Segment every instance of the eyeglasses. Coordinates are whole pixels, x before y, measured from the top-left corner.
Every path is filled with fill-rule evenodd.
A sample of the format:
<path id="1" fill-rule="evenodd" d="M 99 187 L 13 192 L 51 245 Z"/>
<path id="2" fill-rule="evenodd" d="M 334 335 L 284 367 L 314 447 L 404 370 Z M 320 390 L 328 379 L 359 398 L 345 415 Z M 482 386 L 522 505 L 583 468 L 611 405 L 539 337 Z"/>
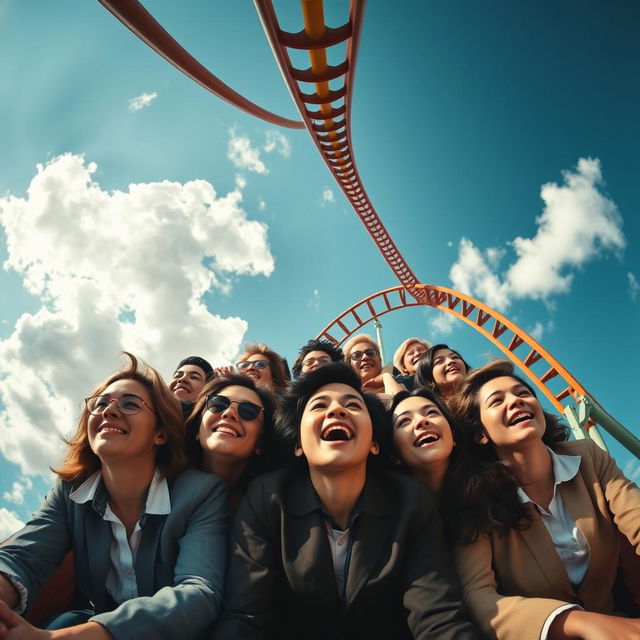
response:
<path id="1" fill-rule="evenodd" d="M 248 361 L 238 362 L 236 365 L 237 369 L 244 370 L 253 367 L 257 369 L 265 369 L 271 366 L 268 360 L 256 360 L 254 361 Z"/>
<path id="2" fill-rule="evenodd" d="M 153 414 L 155 412 L 148 403 L 138 396 L 131 394 L 124 394 L 119 398 L 106 395 L 100 395 L 91 397 L 85 399 L 87 409 L 91 415 L 100 415 L 114 402 L 121 413 L 128 415 L 135 414 L 143 410 L 145 405 Z"/>
<path id="3" fill-rule="evenodd" d="M 361 360 L 365 355 L 369 358 L 379 357 L 375 349 L 370 348 L 363 351 L 356 351 L 351 353 L 349 357 L 351 361 L 357 361 Z"/>
<path id="4" fill-rule="evenodd" d="M 215 413 L 221 413 L 228 409 L 232 403 L 237 404 L 238 414 L 241 419 L 246 420 L 252 420 L 258 417 L 261 412 L 264 411 L 263 407 L 248 401 L 235 401 L 221 395 L 211 395 L 207 397 L 205 408 Z"/>
<path id="5" fill-rule="evenodd" d="M 309 367 L 317 363 L 322 366 L 331 362 L 331 358 L 328 356 L 321 356 L 319 357 L 312 357 L 307 359 L 302 362 L 302 367 Z"/>

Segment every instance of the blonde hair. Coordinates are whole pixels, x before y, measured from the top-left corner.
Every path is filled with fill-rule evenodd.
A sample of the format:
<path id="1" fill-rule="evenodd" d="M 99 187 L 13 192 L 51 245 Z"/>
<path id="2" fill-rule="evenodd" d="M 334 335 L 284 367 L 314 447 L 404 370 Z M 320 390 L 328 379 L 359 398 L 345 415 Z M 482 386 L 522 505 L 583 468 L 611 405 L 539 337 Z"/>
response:
<path id="1" fill-rule="evenodd" d="M 344 359 L 347 363 L 351 365 L 350 355 L 354 348 L 356 344 L 363 342 L 369 343 L 375 350 L 379 359 L 380 357 L 380 350 L 376 342 L 367 334 L 358 334 L 350 339 L 345 345 L 343 349 Z"/>
<path id="2" fill-rule="evenodd" d="M 403 341 L 394 353 L 393 360 L 394 367 L 407 376 L 408 372 L 404 370 L 403 359 L 411 344 L 418 343 L 424 346 L 427 351 L 431 345 L 426 341 L 415 337 L 411 337 Z"/>
<path id="3" fill-rule="evenodd" d="M 123 353 L 129 360 L 128 367 L 113 374 L 94 389 L 89 397 L 100 395 L 108 386 L 119 380 L 135 380 L 144 386 L 149 392 L 157 423 L 157 430 L 163 432 L 166 438 L 166 442 L 158 446 L 156 452 L 156 466 L 165 477 L 171 478 L 187 466 L 187 461 L 184 443 L 184 423 L 180 402 L 171 392 L 158 372 L 128 352 Z M 89 443 L 88 430 L 89 411 L 85 405 L 81 414 L 77 430 L 73 437 L 67 441 L 68 450 L 60 466 L 52 470 L 64 481 L 82 482 L 102 467 L 100 459 L 92 450 Z"/>
<path id="4" fill-rule="evenodd" d="M 254 344 L 246 344 L 242 355 L 238 358 L 238 362 L 244 362 L 251 356 L 256 354 L 263 355 L 269 361 L 272 377 L 272 391 L 278 391 L 283 390 L 287 383 L 284 362 L 281 356 L 264 344 L 258 343 Z"/>

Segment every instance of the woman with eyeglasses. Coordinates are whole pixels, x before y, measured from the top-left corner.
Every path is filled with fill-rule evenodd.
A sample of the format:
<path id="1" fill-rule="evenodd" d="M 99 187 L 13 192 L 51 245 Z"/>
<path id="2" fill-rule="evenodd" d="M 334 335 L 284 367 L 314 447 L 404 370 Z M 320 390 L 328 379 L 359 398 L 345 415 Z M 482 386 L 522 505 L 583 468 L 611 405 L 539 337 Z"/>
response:
<path id="1" fill-rule="evenodd" d="M 187 451 L 191 464 L 206 472 L 216 474 L 224 479 L 229 493 L 229 506 L 234 510 L 242 497 L 249 482 L 257 475 L 267 470 L 274 463 L 272 441 L 274 401 L 270 393 L 263 387 L 257 387 L 249 377 L 238 375 L 230 375 L 214 380 L 205 387 L 188 422 L 186 430 Z"/>
<path id="2" fill-rule="evenodd" d="M 155 370 L 142 364 L 128 353 L 129 366 L 102 382 L 86 400 L 75 435 L 71 438 L 64 461 L 55 471 L 59 480 L 33 518 L 0 549 L 0 636 L 24 640 L 44 638 L 91 640 L 151 640 L 159 637 L 179 640 L 198 637 L 215 621 L 220 608 L 227 546 L 227 509 L 225 484 L 219 477 L 187 467 L 180 404 Z M 29 625 L 19 614 L 26 612 L 43 583 L 57 568 L 69 550 L 74 552 L 75 580 L 80 599 L 78 607 L 53 619 L 45 631 Z"/>
<path id="3" fill-rule="evenodd" d="M 263 344 L 250 344 L 245 346 L 245 350 L 239 358 L 236 364 L 236 368 L 239 373 L 252 379 L 257 387 L 263 387 L 270 391 L 277 393 L 281 392 L 285 387 L 287 382 L 286 370 L 284 362 L 281 356 Z"/>
<path id="4" fill-rule="evenodd" d="M 383 369 L 378 345 L 366 334 L 359 334 L 350 339 L 345 345 L 343 350 L 345 360 L 354 370 L 360 379 L 364 391 L 375 393 L 388 406 L 396 393 L 407 389 L 395 380 L 392 373 L 392 364 L 387 365 Z"/>

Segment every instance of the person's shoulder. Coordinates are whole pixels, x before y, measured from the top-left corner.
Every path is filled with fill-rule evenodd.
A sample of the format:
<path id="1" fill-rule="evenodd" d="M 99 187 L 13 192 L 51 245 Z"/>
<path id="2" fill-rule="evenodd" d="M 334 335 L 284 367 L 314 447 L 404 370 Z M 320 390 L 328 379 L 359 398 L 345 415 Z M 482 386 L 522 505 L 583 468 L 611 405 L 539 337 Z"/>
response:
<path id="1" fill-rule="evenodd" d="M 265 473 L 258 476 L 252 480 L 247 489 L 247 495 L 252 497 L 272 495 L 281 493 L 294 484 L 299 481 L 296 472 L 290 469 L 283 468 Z"/>
<path id="2" fill-rule="evenodd" d="M 435 504 L 435 499 L 432 493 L 425 483 L 413 477 L 397 471 L 391 470 L 381 470 L 372 474 L 377 485 L 387 492 L 390 497 L 399 505 L 417 505 L 422 509 L 426 505 L 430 506 Z"/>
<path id="3" fill-rule="evenodd" d="M 590 438 L 584 438 L 586 439 L 574 440 L 569 440 L 559 443 L 553 447 L 554 453 L 562 455 L 570 455 L 584 457 L 588 458 L 599 457 L 603 454 L 607 454 Z"/>
<path id="4" fill-rule="evenodd" d="M 187 468 L 179 473 L 172 479 L 168 481 L 169 490 L 171 495 L 175 495 L 187 493 L 194 494 L 205 494 L 225 487 L 224 481 L 220 476 L 193 468 Z"/>

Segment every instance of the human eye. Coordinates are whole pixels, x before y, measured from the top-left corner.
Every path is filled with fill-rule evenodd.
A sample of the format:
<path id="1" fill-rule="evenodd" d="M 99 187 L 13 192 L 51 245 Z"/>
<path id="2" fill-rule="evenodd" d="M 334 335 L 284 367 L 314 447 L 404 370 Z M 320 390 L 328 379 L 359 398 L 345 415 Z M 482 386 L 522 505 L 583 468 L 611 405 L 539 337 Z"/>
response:
<path id="1" fill-rule="evenodd" d="M 91 403 L 94 409 L 103 409 L 108 405 L 109 401 L 107 397 L 105 396 L 98 396 L 93 398 Z"/>
<path id="2" fill-rule="evenodd" d="M 425 412 L 425 416 L 429 417 L 430 416 L 435 416 L 442 415 L 440 411 L 435 407 L 431 407 L 433 408 L 430 408 Z"/>
<path id="3" fill-rule="evenodd" d="M 143 405 L 143 401 L 138 398 L 130 396 L 123 396 L 120 401 L 123 409 L 128 410 L 126 409 L 132 410 L 130 409 L 136 410 L 141 409 Z"/>
<path id="4" fill-rule="evenodd" d="M 358 410 L 362 410 L 362 403 L 356 400 L 351 400 L 346 403 L 346 408 Z"/>
<path id="5" fill-rule="evenodd" d="M 406 416 L 402 416 L 395 420 L 395 428 L 398 429 L 402 428 L 407 425 L 410 421 L 410 419 Z"/>

